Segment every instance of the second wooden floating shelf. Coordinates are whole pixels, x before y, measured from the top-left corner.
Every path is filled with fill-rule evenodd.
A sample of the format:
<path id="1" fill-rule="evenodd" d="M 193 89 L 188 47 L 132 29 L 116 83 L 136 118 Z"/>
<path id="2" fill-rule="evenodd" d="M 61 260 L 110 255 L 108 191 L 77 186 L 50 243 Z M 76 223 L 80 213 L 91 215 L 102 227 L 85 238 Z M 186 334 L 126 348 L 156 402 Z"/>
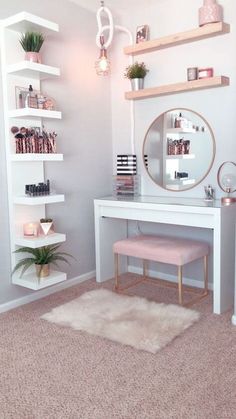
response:
<path id="1" fill-rule="evenodd" d="M 135 45 L 128 46 L 124 48 L 124 53 L 128 55 L 132 55 L 134 56 L 140 54 L 148 53 L 153 51 L 167 48 L 200 40 L 216 36 L 225 34 L 230 32 L 230 25 L 226 23 L 222 22 L 217 22 L 206 25 L 183 32 L 178 33 L 160 38 L 139 43 Z"/>
<path id="2" fill-rule="evenodd" d="M 211 88 L 228 86 L 230 83 L 230 78 L 223 76 L 216 76 L 214 77 L 201 79 L 197 80 L 166 85 L 150 88 L 143 89 L 136 91 L 125 92 L 125 99 L 130 100 L 138 100 L 160 96 L 164 96 L 164 95 L 180 93 L 188 91 L 198 90 Z"/>

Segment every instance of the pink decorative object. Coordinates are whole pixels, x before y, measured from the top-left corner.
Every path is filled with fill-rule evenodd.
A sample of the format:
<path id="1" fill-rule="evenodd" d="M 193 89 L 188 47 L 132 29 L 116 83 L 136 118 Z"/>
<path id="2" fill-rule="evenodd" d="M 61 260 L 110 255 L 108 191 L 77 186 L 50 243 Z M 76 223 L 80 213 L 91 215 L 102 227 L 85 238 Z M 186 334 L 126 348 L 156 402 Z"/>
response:
<path id="1" fill-rule="evenodd" d="M 199 10 L 199 26 L 202 26 L 206 24 L 219 22 L 224 20 L 223 19 L 223 11 L 222 6 L 218 5 L 215 0 L 204 0 L 204 4 L 203 5 Z"/>
<path id="2" fill-rule="evenodd" d="M 203 69 L 198 69 L 198 79 L 209 78 L 209 77 L 213 77 L 214 73 L 214 69 L 212 68 L 201 68 Z"/>
<path id="3" fill-rule="evenodd" d="M 36 223 L 30 222 L 32 223 L 27 223 L 23 225 L 23 228 L 24 236 L 36 236 L 34 237 L 38 236 L 38 233 L 39 225 L 40 224 Z"/>
<path id="4" fill-rule="evenodd" d="M 36 52 L 26 52 L 25 55 L 25 59 L 28 61 L 32 62 L 41 63 L 41 57 L 40 53 Z"/>

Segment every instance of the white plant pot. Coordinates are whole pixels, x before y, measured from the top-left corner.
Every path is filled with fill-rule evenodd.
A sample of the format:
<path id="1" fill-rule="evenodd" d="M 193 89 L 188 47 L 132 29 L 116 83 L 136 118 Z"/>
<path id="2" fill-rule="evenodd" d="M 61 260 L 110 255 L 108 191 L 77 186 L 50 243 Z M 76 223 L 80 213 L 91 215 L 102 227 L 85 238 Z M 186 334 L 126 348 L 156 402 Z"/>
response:
<path id="1" fill-rule="evenodd" d="M 53 223 L 54 222 L 48 222 L 44 223 L 40 223 L 40 225 L 43 231 L 44 235 L 48 235 Z"/>

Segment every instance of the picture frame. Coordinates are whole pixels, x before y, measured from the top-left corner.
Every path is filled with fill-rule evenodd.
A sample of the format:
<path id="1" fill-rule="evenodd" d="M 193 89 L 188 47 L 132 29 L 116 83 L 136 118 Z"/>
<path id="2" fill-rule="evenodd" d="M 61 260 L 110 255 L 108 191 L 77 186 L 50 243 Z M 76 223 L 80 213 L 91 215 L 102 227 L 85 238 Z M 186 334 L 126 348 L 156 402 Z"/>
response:
<path id="1" fill-rule="evenodd" d="M 138 26 L 136 30 L 136 43 L 140 43 L 149 40 L 149 35 L 150 31 L 149 30 L 149 26 L 147 25 L 140 25 L 142 26 Z"/>

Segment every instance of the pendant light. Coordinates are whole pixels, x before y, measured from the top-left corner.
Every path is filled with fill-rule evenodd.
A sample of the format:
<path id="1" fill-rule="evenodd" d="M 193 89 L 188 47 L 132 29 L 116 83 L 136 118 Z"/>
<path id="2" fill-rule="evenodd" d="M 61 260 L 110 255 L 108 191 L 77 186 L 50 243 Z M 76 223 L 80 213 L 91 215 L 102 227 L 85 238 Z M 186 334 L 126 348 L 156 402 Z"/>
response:
<path id="1" fill-rule="evenodd" d="M 107 56 L 107 51 L 104 45 L 104 37 L 102 34 L 100 37 L 100 54 L 98 59 L 95 63 L 95 67 L 97 75 L 101 75 L 105 76 L 109 74 L 110 72 L 110 62 Z"/>

